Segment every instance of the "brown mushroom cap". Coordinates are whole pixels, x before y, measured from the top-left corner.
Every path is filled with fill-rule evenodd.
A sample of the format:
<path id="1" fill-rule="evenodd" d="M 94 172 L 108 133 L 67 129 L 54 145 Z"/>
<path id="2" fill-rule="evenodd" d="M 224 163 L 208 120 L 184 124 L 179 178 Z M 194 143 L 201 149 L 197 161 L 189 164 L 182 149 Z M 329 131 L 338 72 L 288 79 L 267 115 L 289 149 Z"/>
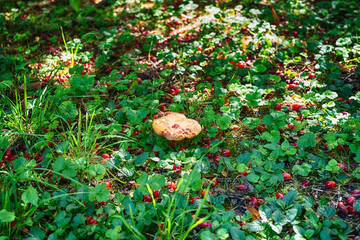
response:
<path id="1" fill-rule="evenodd" d="M 156 134 L 163 136 L 169 140 L 177 141 L 181 141 L 185 138 L 193 138 L 198 135 L 201 131 L 201 127 L 199 123 L 195 120 L 191 119 L 187 119 L 186 116 L 180 113 L 172 112 L 168 112 L 162 117 L 154 120 L 152 125 L 154 130 Z"/>

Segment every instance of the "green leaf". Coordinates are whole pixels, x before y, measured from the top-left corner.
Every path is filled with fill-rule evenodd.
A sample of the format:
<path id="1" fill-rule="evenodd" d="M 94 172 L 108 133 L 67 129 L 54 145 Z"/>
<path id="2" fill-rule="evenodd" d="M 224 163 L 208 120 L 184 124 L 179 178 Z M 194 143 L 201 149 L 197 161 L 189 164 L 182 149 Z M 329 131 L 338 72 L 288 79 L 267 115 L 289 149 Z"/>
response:
<path id="1" fill-rule="evenodd" d="M 74 177 L 76 176 L 76 172 L 75 167 L 71 165 L 71 161 L 70 159 L 66 159 L 62 156 L 59 156 L 55 161 L 53 165 L 53 169 L 58 172 L 62 173 L 63 177 L 70 178 Z"/>
<path id="2" fill-rule="evenodd" d="M 247 226 L 249 230 L 250 231 L 255 232 L 259 232 L 264 230 L 265 228 L 265 226 L 263 226 L 260 220 L 255 220 L 257 221 L 253 221 L 252 223 L 247 224 Z"/>
<path id="3" fill-rule="evenodd" d="M 320 239 L 323 240 L 331 240 L 332 239 L 330 235 L 327 231 L 323 230 L 322 230 L 320 234 Z"/>
<path id="4" fill-rule="evenodd" d="M 311 147 L 315 147 L 317 143 L 316 137 L 315 134 L 309 132 L 307 133 L 306 133 L 298 139 L 297 143 L 298 147 L 302 148 Z"/>
<path id="5" fill-rule="evenodd" d="M 8 147 L 9 141 L 8 142 L 9 138 L 8 136 L 0 136 L 0 149 L 6 149 Z"/>
<path id="6" fill-rule="evenodd" d="M 244 240 L 245 238 L 245 234 L 237 227 L 231 227 L 230 230 L 230 234 L 232 239 L 235 240 Z"/>
<path id="7" fill-rule="evenodd" d="M 166 77 L 170 76 L 172 72 L 172 70 L 171 69 L 167 69 L 161 72 L 161 76 Z"/>
<path id="8" fill-rule="evenodd" d="M 280 234 L 282 230 L 282 226 L 280 225 L 276 225 L 270 222 L 269 223 L 269 224 L 272 230 L 278 234 Z"/>
<path id="9" fill-rule="evenodd" d="M 140 176 L 136 181 L 139 185 L 140 184 L 146 185 L 148 181 L 148 174 L 146 172 L 142 172 Z"/>
<path id="10" fill-rule="evenodd" d="M 12 81 L 8 80 L 4 80 L 6 81 L 0 81 L 0 89 L 11 88 L 12 84 L 13 85 Z"/>
<path id="11" fill-rule="evenodd" d="M 136 166 L 143 165 L 149 157 L 149 153 L 147 152 L 145 152 L 136 157 L 135 161 L 134 162 L 134 163 Z"/>
<path id="12" fill-rule="evenodd" d="M 293 209 L 286 210 L 286 217 L 287 221 L 292 222 L 295 218 L 297 216 L 298 210 L 295 208 L 291 208 Z"/>
<path id="13" fill-rule="evenodd" d="M 32 205 L 37 205 L 38 203 L 39 198 L 38 197 L 38 193 L 36 189 L 30 185 L 23 193 L 21 196 L 22 201 L 27 205 L 29 203 L 34 204 Z"/>
<path id="14" fill-rule="evenodd" d="M 355 202 L 354 200 L 353 206 L 356 211 L 360 212 L 360 200 L 356 200 Z"/>
<path id="15" fill-rule="evenodd" d="M 334 207 L 330 206 L 319 206 L 317 210 L 317 212 L 324 216 L 325 217 L 330 218 L 336 215 L 336 212 Z"/>
<path id="16" fill-rule="evenodd" d="M 59 113 L 64 119 L 69 120 L 72 122 L 76 119 L 75 118 L 78 114 L 78 112 L 76 108 L 75 104 L 74 104 L 70 101 L 64 101 L 59 107 Z"/>
<path id="17" fill-rule="evenodd" d="M 81 0 L 69 0 L 70 6 L 77 12 L 79 11 Z"/>
<path id="18" fill-rule="evenodd" d="M 14 171 L 17 172 L 18 172 L 25 167 L 26 167 L 26 163 L 27 163 L 26 159 L 22 157 L 18 157 L 20 158 L 15 159 L 14 163 L 13 161 L 14 167 Z"/>
<path id="19" fill-rule="evenodd" d="M 106 184 L 103 183 L 98 185 L 90 191 L 89 198 L 90 201 L 94 201 L 95 200 L 99 202 L 105 201 L 109 200 L 109 191 L 106 187 Z"/>
<path id="20" fill-rule="evenodd" d="M 252 67 L 252 68 L 250 69 L 256 73 L 261 73 L 266 71 L 266 67 L 264 65 L 260 64 L 257 65 Z"/>
<path id="21" fill-rule="evenodd" d="M 43 230 L 38 226 L 33 226 L 30 231 L 31 237 L 32 235 L 35 239 L 39 240 L 43 240 L 46 236 Z"/>
<path id="22" fill-rule="evenodd" d="M 120 239 L 121 235 L 121 226 L 117 226 L 113 229 L 108 229 L 105 234 L 105 235 L 108 239 L 115 240 Z"/>
<path id="23" fill-rule="evenodd" d="M 273 130 L 269 133 L 270 132 L 264 132 L 261 137 L 262 137 L 263 141 L 265 139 L 270 142 L 273 143 L 278 143 L 280 140 L 280 132 L 277 130 Z"/>
<path id="24" fill-rule="evenodd" d="M 292 169 L 293 171 L 302 176 L 308 176 L 312 169 L 312 166 L 310 164 L 306 163 L 302 163 L 301 165 L 294 165 Z"/>
<path id="25" fill-rule="evenodd" d="M 59 156 L 59 158 L 58 156 L 54 162 L 53 167 L 53 169 L 58 172 L 59 172 L 64 169 L 66 168 L 65 161 L 65 157 L 61 156 Z"/>
<path id="26" fill-rule="evenodd" d="M 55 222 L 57 226 L 61 228 L 67 225 L 71 220 L 71 218 L 67 217 L 66 218 L 67 214 L 65 211 L 62 211 L 58 213 L 55 218 Z"/>
<path id="27" fill-rule="evenodd" d="M 165 187 L 165 176 L 164 176 L 160 174 L 156 174 L 151 176 L 150 175 L 149 181 L 149 185 L 152 190 L 160 190 L 164 185 Z"/>
<path id="28" fill-rule="evenodd" d="M 292 204 L 296 199 L 297 198 L 297 194 L 296 190 L 293 190 L 291 191 L 286 194 L 285 195 L 283 199 L 284 203 L 288 206 Z"/>
<path id="29" fill-rule="evenodd" d="M 95 65 L 98 67 L 106 62 L 106 57 L 103 55 L 100 56 L 95 59 Z"/>
<path id="30" fill-rule="evenodd" d="M 74 90 L 78 89 L 84 92 L 87 91 L 88 91 L 93 87 L 95 79 L 95 76 L 93 76 L 85 74 L 86 75 L 76 75 L 69 78 L 69 82 L 71 83 L 72 87 Z"/>
<path id="31" fill-rule="evenodd" d="M 246 178 L 249 182 L 256 183 L 258 182 L 260 177 L 257 175 L 253 173 L 251 173 L 247 175 Z"/>
<path id="32" fill-rule="evenodd" d="M 64 154 L 68 152 L 70 147 L 70 144 L 67 140 L 66 142 L 62 142 L 62 143 L 57 145 L 56 148 L 56 152 L 62 154 Z"/>
<path id="33" fill-rule="evenodd" d="M 258 118 L 245 118 L 242 122 L 245 126 L 249 126 L 249 129 L 253 129 L 257 127 L 257 124 L 258 126 L 261 122 L 262 121 Z"/>
<path id="34" fill-rule="evenodd" d="M 217 239 L 227 239 L 229 238 L 229 234 L 228 234 L 226 229 L 225 228 L 221 228 L 216 230 Z"/>
<path id="35" fill-rule="evenodd" d="M 90 176 L 94 176 L 101 175 L 105 174 L 106 170 L 106 168 L 101 164 L 91 164 L 89 168 L 89 172 Z"/>
<path id="36" fill-rule="evenodd" d="M 121 172 L 127 177 L 131 177 L 134 173 L 135 171 L 134 167 L 129 168 L 124 166 L 124 167 L 121 168 Z"/>
<path id="37" fill-rule="evenodd" d="M 7 211 L 6 209 L 2 209 L 0 212 L 0 222 L 2 223 L 11 222 L 15 220 L 15 213 Z"/>
<path id="38" fill-rule="evenodd" d="M 219 239 L 215 236 L 216 235 L 212 233 L 208 230 L 206 230 L 200 233 L 200 239 L 203 240 L 215 240 Z"/>
<path id="39" fill-rule="evenodd" d="M 228 115 L 224 115 L 222 116 L 216 120 L 217 125 L 219 126 L 221 130 L 225 130 L 228 129 L 231 122 L 231 117 L 227 116 Z"/>

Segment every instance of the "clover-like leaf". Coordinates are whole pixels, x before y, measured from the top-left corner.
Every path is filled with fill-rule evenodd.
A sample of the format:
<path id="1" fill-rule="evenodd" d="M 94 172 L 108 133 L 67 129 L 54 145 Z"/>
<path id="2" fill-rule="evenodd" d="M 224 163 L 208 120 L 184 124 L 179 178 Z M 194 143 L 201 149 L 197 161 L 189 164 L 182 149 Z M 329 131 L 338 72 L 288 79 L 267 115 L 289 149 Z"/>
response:
<path id="1" fill-rule="evenodd" d="M 298 147 L 302 148 L 311 147 L 315 147 L 317 143 L 316 137 L 315 134 L 309 132 L 307 133 L 306 133 L 298 139 L 297 143 Z"/>

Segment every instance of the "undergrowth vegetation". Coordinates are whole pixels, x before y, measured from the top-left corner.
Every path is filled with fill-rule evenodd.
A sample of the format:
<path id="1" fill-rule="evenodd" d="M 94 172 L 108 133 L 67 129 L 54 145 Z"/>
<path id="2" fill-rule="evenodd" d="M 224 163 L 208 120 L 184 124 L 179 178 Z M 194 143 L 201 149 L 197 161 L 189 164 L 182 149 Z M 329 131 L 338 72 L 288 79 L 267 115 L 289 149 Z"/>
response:
<path id="1" fill-rule="evenodd" d="M 0 239 L 247 239 L 359 239 L 360 183 L 360 66 L 360 8 L 357 1 L 333 0 L 222 1 L 186 0 L 105 0 L 101 1 L 51 0 L 0 2 Z M 154 132 L 152 122 L 167 112 L 177 112 L 197 121 L 202 125 L 202 132 L 193 139 L 170 141 Z"/>

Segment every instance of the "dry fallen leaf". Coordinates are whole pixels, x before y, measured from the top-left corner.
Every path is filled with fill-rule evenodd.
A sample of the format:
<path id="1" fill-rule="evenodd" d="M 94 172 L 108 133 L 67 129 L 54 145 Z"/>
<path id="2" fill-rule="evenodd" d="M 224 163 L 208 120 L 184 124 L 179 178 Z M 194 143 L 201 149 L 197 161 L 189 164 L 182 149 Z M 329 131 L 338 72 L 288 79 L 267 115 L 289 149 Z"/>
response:
<path id="1" fill-rule="evenodd" d="M 251 206 L 246 204 L 246 207 L 247 209 L 250 213 L 253 219 L 253 220 L 257 220 L 260 219 L 260 214 L 255 208 Z"/>
<path id="2" fill-rule="evenodd" d="M 279 17 L 278 16 L 274 8 L 272 8 L 272 12 L 276 25 L 279 25 L 280 23 Z"/>

